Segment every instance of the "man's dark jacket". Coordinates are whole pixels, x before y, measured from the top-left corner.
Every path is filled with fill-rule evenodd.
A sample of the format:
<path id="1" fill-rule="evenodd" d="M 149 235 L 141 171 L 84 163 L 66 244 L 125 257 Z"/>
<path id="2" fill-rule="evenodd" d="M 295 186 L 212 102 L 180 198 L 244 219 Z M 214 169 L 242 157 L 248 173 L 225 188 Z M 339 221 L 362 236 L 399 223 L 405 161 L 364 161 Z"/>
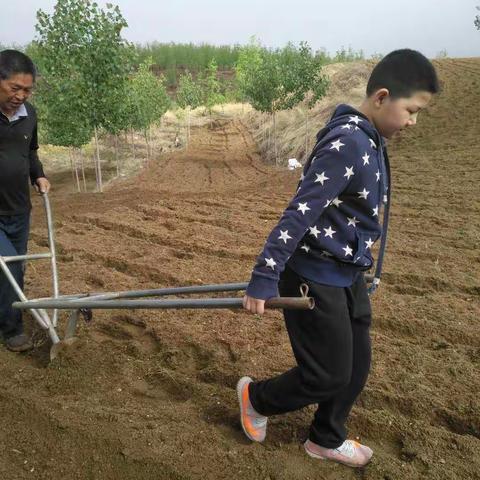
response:
<path id="1" fill-rule="evenodd" d="M 45 176 L 42 165 L 38 158 L 37 118 L 35 110 L 27 101 L 25 105 L 28 115 L 17 120 L 10 122 L 6 116 L 0 112 L 0 215 L 15 215 L 25 213 L 31 209 L 29 181 L 33 184 L 36 179 Z"/>

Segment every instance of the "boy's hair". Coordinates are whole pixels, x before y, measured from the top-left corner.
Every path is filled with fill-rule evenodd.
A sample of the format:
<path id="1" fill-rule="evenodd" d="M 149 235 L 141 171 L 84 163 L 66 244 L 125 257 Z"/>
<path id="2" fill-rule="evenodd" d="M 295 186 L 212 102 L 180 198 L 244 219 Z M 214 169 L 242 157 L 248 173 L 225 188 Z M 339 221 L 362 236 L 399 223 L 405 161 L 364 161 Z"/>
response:
<path id="1" fill-rule="evenodd" d="M 31 74 L 35 81 L 36 76 L 36 70 L 34 64 L 30 58 L 22 52 L 16 50 L 12 50 L 4 50 L 0 52 L 0 80 L 5 80 L 16 74 Z"/>
<path id="2" fill-rule="evenodd" d="M 392 52 L 385 56 L 375 67 L 372 72 L 367 85 L 367 96 L 369 97 L 378 90 L 382 88 L 388 88 L 391 98 L 396 99 L 403 97 L 408 98 L 419 91 L 425 91 L 435 94 L 440 90 L 437 74 L 431 61 L 418 51 L 407 49 L 400 49 Z"/>

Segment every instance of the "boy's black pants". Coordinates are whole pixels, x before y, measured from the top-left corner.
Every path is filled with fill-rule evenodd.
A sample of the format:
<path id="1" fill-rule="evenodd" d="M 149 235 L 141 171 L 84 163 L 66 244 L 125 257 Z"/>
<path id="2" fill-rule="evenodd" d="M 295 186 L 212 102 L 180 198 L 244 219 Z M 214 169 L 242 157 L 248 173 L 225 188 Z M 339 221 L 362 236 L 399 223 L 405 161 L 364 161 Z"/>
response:
<path id="1" fill-rule="evenodd" d="M 312 311 L 284 310 L 284 316 L 297 366 L 274 378 L 250 384 L 249 390 L 251 403 L 260 414 L 268 416 L 296 410 L 311 404 L 319 404 L 311 427 L 309 437 L 313 442 L 327 448 L 338 448 L 346 438 L 345 422 L 356 399 L 364 387 L 370 369 L 371 349 L 369 330 L 371 322 L 371 307 L 363 274 L 358 275 L 357 279 L 351 287 L 337 287 L 320 285 L 304 279 L 287 267 L 280 278 L 279 289 L 281 296 L 298 296 L 300 283 L 306 283 L 309 287 L 309 296 L 314 297 L 316 306 Z"/>

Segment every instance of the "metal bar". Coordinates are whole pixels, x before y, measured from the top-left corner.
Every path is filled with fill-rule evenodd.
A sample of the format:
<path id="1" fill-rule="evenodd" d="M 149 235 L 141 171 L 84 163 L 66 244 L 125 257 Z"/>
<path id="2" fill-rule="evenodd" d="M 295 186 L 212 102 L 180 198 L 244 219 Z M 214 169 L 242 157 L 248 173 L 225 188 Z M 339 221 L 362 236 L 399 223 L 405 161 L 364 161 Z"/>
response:
<path id="1" fill-rule="evenodd" d="M 19 261 L 33 260 L 51 258 L 51 253 L 40 253 L 38 254 L 32 254 L 13 256 L 4 256 L 3 259 L 6 263 L 14 262 Z"/>
<path id="2" fill-rule="evenodd" d="M 98 292 L 75 294 L 58 295 L 57 299 L 77 301 L 88 298 L 90 300 L 104 300 L 126 298 L 136 298 L 154 296 L 160 296 L 214 292 L 239 291 L 246 290 L 248 283 L 229 283 L 225 284 L 216 284 L 197 286 L 177 287 L 129 291 L 111 292 Z M 367 283 L 373 280 L 373 275 L 364 275 Z M 36 301 L 50 300 L 53 297 L 44 297 L 36 299 Z"/>
<path id="3" fill-rule="evenodd" d="M 186 294 L 217 292 L 238 291 L 246 290 L 248 283 L 228 283 L 224 284 L 215 284 L 194 286 L 174 287 L 154 289 L 127 291 L 98 293 L 94 292 L 85 294 L 59 296 L 58 298 L 74 298 L 78 299 L 85 298 L 102 300 L 128 298 L 133 298 Z M 365 279 L 367 283 L 371 283 L 373 280 L 373 275 L 366 274 Z"/>
<path id="4" fill-rule="evenodd" d="M 41 327 L 47 330 L 51 339 L 53 343 L 59 343 L 59 338 L 53 326 L 47 313 L 43 309 L 28 308 Z M 28 302 L 28 300 L 13 276 L 3 258 L 0 255 L 0 267 L 7 278 L 9 282 L 14 289 L 21 302 L 14 302 L 21 304 Z"/>
<path id="5" fill-rule="evenodd" d="M 76 294 L 70 294 L 60 295 L 56 298 L 61 299 L 77 300 L 86 298 L 91 299 L 100 299 L 104 300 L 122 298 L 136 298 L 154 296 L 161 296 L 183 294 L 188 294 L 212 292 L 240 291 L 245 290 L 249 283 L 230 283 L 228 284 L 218 284 L 197 286 L 177 287 L 129 291 L 111 292 L 96 292 Z M 49 300 L 53 297 L 43 297 L 42 298 L 38 298 L 35 300 Z"/>
<path id="6" fill-rule="evenodd" d="M 98 293 L 87 294 L 84 295 L 90 299 L 99 299 L 104 300 L 126 298 L 136 298 L 154 296 L 162 296 L 184 294 L 215 292 L 242 291 L 246 289 L 249 283 L 229 283 L 225 284 L 216 284 L 195 286 L 177 287 L 129 291 Z"/>
<path id="7" fill-rule="evenodd" d="M 67 323 L 64 336 L 64 340 L 75 337 L 75 333 L 78 321 L 79 315 L 79 310 L 73 310 L 70 314 Z"/>
<path id="8" fill-rule="evenodd" d="M 207 299 L 185 299 L 163 300 L 159 299 L 143 300 L 97 300 L 85 299 L 72 301 L 59 299 L 41 300 L 33 300 L 25 302 L 15 302 L 12 307 L 20 309 L 38 308 L 51 309 L 64 309 L 69 310 L 82 308 L 89 309 L 191 309 L 210 308 L 214 309 L 219 308 L 243 308 L 243 301 L 241 298 L 211 298 Z M 265 308 L 272 309 L 298 309 L 306 310 L 314 308 L 314 300 L 309 297 L 279 297 L 267 300 L 265 304 Z"/>
<path id="9" fill-rule="evenodd" d="M 47 223 L 48 237 L 48 241 L 50 250 L 51 266 L 52 272 L 53 294 L 53 298 L 58 298 L 59 294 L 58 274 L 57 267 L 56 253 L 53 224 L 52 215 L 48 194 L 46 192 L 41 196 L 43 197 Z M 58 326 L 57 325 L 58 319 L 58 312 L 56 309 L 53 311 L 53 315 L 52 322 L 54 327 Z"/>

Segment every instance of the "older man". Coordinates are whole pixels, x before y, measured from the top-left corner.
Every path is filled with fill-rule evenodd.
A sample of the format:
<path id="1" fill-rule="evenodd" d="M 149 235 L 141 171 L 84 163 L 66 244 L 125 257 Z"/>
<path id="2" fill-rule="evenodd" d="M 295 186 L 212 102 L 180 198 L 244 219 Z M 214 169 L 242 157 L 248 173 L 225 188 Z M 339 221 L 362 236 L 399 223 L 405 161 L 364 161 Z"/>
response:
<path id="1" fill-rule="evenodd" d="M 42 165 L 38 158 L 37 121 L 35 110 L 26 100 L 31 96 L 36 74 L 34 65 L 30 58 L 21 52 L 13 50 L 0 51 L 0 256 L 24 255 L 27 250 L 31 207 L 29 187 L 29 180 L 41 194 L 49 191 L 50 185 L 44 174 Z M 17 300 L 15 292 L 2 272 L 0 272 L 0 332 L 7 348 L 13 351 L 26 351 L 32 347 L 30 338 L 24 334 L 22 316 L 20 311 L 12 309 L 12 303 Z M 22 289 L 24 269 L 21 262 L 9 263 L 9 269 Z"/>

